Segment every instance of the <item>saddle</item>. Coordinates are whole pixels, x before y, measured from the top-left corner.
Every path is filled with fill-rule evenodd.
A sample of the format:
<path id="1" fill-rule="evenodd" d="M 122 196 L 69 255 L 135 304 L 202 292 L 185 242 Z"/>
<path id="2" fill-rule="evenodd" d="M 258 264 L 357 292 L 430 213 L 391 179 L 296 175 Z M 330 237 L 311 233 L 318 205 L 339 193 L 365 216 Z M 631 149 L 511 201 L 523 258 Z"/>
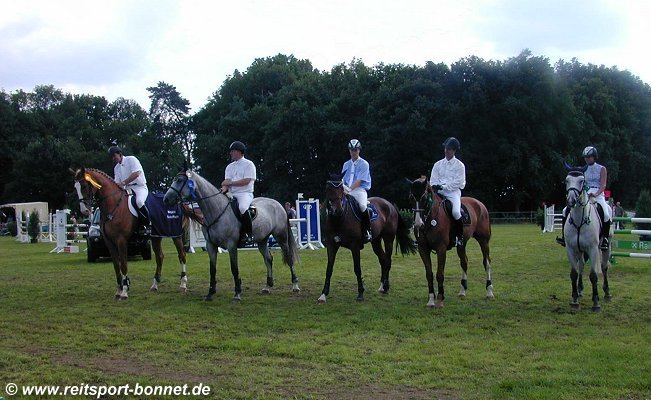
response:
<path id="1" fill-rule="evenodd" d="M 236 217 L 241 224 L 242 222 L 242 215 L 240 211 L 239 210 L 239 203 L 236 197 L 232 197 L 230 203 L 233 211 Z M 255 206 L 251 205 L 248 209 L 249 213 L 251 217 L 251 221 L 255 220 L 257 216 L 257 209 Z"/>
<path id="2" fill-rule="evenodd" d="M 472 221 L 469 213 L 466 207 L 462 202 L 461 205 L 461 210 L 462 220 L 464 225 L 470 225 Z M 444 206 L 446 214 L 452 219 L 452 204 L 450 200 L 441 195 L 441 196 L 444 200 Z"/>
<path id="3" fill-rule="evenodd" d="M 346 195 L 346 199 L 350 202 L 353 214 L 358 221 L 361 221 L 361 212 L 357 201 L 353 196 Z M 371 209 L 370 216 L 370 221 L 372 222 L 378 219 L 379 214 L 374 204 L 370 202 L 367 202 L 367 209 Z"/>

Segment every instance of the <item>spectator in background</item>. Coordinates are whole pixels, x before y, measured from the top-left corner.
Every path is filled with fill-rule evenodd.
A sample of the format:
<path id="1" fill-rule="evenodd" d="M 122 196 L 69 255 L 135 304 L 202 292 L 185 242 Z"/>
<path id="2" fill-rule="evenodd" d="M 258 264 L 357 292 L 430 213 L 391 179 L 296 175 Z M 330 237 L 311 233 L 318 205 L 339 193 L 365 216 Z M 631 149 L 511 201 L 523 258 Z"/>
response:
<path id="1" fill-rule="evenodd" d="M 296 217 L 296 212 L 290 202 L 285 202 L 285 209 L 287 213 L 289 219 L 295 219 Z"/>

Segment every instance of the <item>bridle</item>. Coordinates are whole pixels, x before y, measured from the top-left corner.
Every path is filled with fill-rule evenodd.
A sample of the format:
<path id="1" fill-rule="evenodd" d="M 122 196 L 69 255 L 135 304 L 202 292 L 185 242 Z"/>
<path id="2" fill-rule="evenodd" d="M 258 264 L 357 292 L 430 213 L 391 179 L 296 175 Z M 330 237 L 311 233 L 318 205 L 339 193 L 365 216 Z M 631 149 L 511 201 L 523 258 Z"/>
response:
<path id="1" fill-rule="evenodd" d="M 120 195 L 120 197 L 114 208 L 110 212 L 106 213 L 106 220 L 108 221 L 112 220 L 114 212 L 118 209 L 123 198 L 128 195 L 127 191 L 120 187 L 112 192 L 105 196 L 101 196 L 99 192 L 102 187 L 102 185 L 95 181 L 90 174 L 86 172 L 82 178 L 76 180 L 76 184 L 79 184 L 79 188 L 78 193 L 81 197 L 78 196 L 78 202 L 84 205 L 88 210 L 92 210 L 95 206 L 100 206 L 105 200 L 118 194 Z M 87 198 L 83 192 L 82 185 L 85 186 L 90 187 L 90 198 Z"/>
<path id="2" fill-rule="evenodd" d="M 437 216 L 439 212 L 438 207 L 435 214 L 433 214 L 434 206 L 434 196 L 436 195 L 431 189 L 429 185 L 425 184 L 425 187 L 422 194 L 417 198 L 410 189 L 409 198 L 413 202 L 415 206 L 412 210 L 415 213 L 414 218 L 418 218 L 421 213 L 422 215 L 421 219 L 423 223 L 419 229 L 425 229 L 430 225 L 426 223 L 429 220 L 433 219 Z M 421 208 L 421 204 L 427 205 Z M 442 204 L 442 202 L 440 201 L 437 203 Z"/>
<path id="3" fill-rule="evenodd" d="M 339 180 L 327 180 L 326 183 L 326 192 L 328 192 L 328 187 L 335 189 L 339 189 L 343 187 L 343 181 Z M 340 210 L 333 208 L 333 201 L 326 196 L 327 205 L 326 210 L 328 213 L 328 215 L 337 216 L 336 210 Z M 343 190 L 341 190 L 341 196 L 336 195 L 336 200 L 340 203 L 341 207 L 340 209 L 343 214 L 347 202 L 344 201 L 345 197 Z"/>
<path id="4" fill-rule="evenodd" d="M 228 198 L 228 197 L 220 188 L 216 193 L 203 197 L 197 196 L 195 182 L 190 177 L 190 172 L 179 172 L 176 176 L 176 178 L 183 177 L 184 179 L 180 189 L 176 189 L 173 184 L 170 187 L 176 194 L 179 200 L 186 203 L 190 203 L 194 201 L 199 201 L 214 197 L 222 194 Z M 208 241 L 212 242 L 210 238 L 210 228 L 217 223 L 231 206 L 231 199 L 229 198 L 226 205 L 212 222 L 206 223 L 205 213 L 202 218 L 198 218 L 194 219 L 204 228 L 205 228 L 208 235 Z M 190 195 L 188 200 L 183 194 L 183 191 L 187 184 Z M 191 209 L 195 217 L 197 216 L 194 207 L 190 204 L 189 208 Z"/>

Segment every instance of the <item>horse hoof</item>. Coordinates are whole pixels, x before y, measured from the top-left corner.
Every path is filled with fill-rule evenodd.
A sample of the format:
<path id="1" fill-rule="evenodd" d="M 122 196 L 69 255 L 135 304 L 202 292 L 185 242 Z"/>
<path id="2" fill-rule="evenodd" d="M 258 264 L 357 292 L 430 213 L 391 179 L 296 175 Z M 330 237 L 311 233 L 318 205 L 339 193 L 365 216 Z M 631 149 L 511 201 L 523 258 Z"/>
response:
<path id="1" fill-rule="evenodd" d="M 604 296 L 604 300 L 609 302 L 610 301 L 612 300 L 612 295 L 608 294 Z"/>
<path id="2" fill-rule="evenodd" d="M 231 299 L 231 303 L 233 304 L 237 304 L 240 303 L 241 299 L 239 294 L 237 294 Z"/>
<path id="3" fill-rule="evenodd" d="M 213 299 L 212 295 L 208 295 L 204 297 L 204 301 L 212 301 Z"/>
<path id="4" fill-rule="evenodd" d="M 297 286 L 295 287 L 293 287 L 292 290 L 293 293 L 300 293 L 301 291 L 301 289 Z"/>
<path id="5" fill-rule="evenodd" d="M 466 298 L 466 294 L 464 293 L 460 293 L 459 292 L 458 297 L 463 300 L 464 299 Z"/>
<path id="6" fill-rule="evenodd" d="M 325 304 L 326 302 L 326 298 L 325 294 L 321 294 L 319 298 L 317 299 L 317 303 L 320 304 Z"/>
<path id="7" fill-rule="evenodd" d="M 261 291 L 262 294 L 269 294 L 271 293 L 271 289 L 268 287 L 264 287 Z"/>
<path id="8" fill-rule="evenodd" d="M 579 309 L 580 305 L 578 302 L 571 302 L 570 305 L 572 309 Z"/>
<path id="9" fill-rule="evenodd" d="M 429 308 L 435 308 L 435 303 L 428 303 L 425 305 Z"/>
<path id="10" fill-rule="evenodd" d="M 444 308 L 444 303 L 442 302 L 437 302 L 436 304 L 435 302 L 434 308 L 435 308 L 439 309 Z"/>
<path id="11" fill-rule="evenodd" d="M 594 312 L 598 312 L 601 311 L 601 306 L 599 305 L 593 305 L 592 307 L 592 311 Z"/>
<path id="12" fill-rule="evenodd" d="M 153 287 L 150 288 L 150 292 L 158 292 L 158 287 L 151 286 Z"/>
<path id="13" fill-rule="evenodd" d="M 362 296 L 358 296 L 356 299 L 357 302 L 364 302 L 364 297 Z"/>

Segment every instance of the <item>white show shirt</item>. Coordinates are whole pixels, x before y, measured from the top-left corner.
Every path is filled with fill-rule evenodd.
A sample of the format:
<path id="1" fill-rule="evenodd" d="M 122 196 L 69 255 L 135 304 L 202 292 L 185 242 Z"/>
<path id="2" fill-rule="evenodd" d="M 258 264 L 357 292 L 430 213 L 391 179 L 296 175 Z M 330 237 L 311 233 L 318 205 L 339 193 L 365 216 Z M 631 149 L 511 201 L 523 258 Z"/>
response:
<path id="1" fill-rule="evenodd" d="M 432 169 L 430 180 L 430 184 L 432 186 L 445 184 L 447 186 L 446 190 L 453 191 L 465 188 L 466 183 L 465 174 L 465 165 L 455 157 L 453 157 L 449 160 L 444 158 L 435 163 Z"/>
<path id="2" fill-rule="evenodd" d="M 129 186 L 146 186 L 146 179 L 145 174 L 140 162 L 136 157 L 132 156 L 123 156 L 122 162 L 118 163 L 114 166 L 114 178 L 116 182 L 121 183 L 130 176 L 133 172 L 140 171 L 140 175 L 133 181 L 129 183 Z"/>
<path id="3" fill-rule="evenodd" d="M 253 193 L 254 189 L 254 182 L 256 179 L 256 168 L 253 162 L 243 157 L 228 164 L 225 170 L 225 179 L 229 179 L 232 181 L 238 181 L 247 178 L 252 179 L 246 186 L 231 186 L 229 190 L 232 194 L 243 193 Z"/>

